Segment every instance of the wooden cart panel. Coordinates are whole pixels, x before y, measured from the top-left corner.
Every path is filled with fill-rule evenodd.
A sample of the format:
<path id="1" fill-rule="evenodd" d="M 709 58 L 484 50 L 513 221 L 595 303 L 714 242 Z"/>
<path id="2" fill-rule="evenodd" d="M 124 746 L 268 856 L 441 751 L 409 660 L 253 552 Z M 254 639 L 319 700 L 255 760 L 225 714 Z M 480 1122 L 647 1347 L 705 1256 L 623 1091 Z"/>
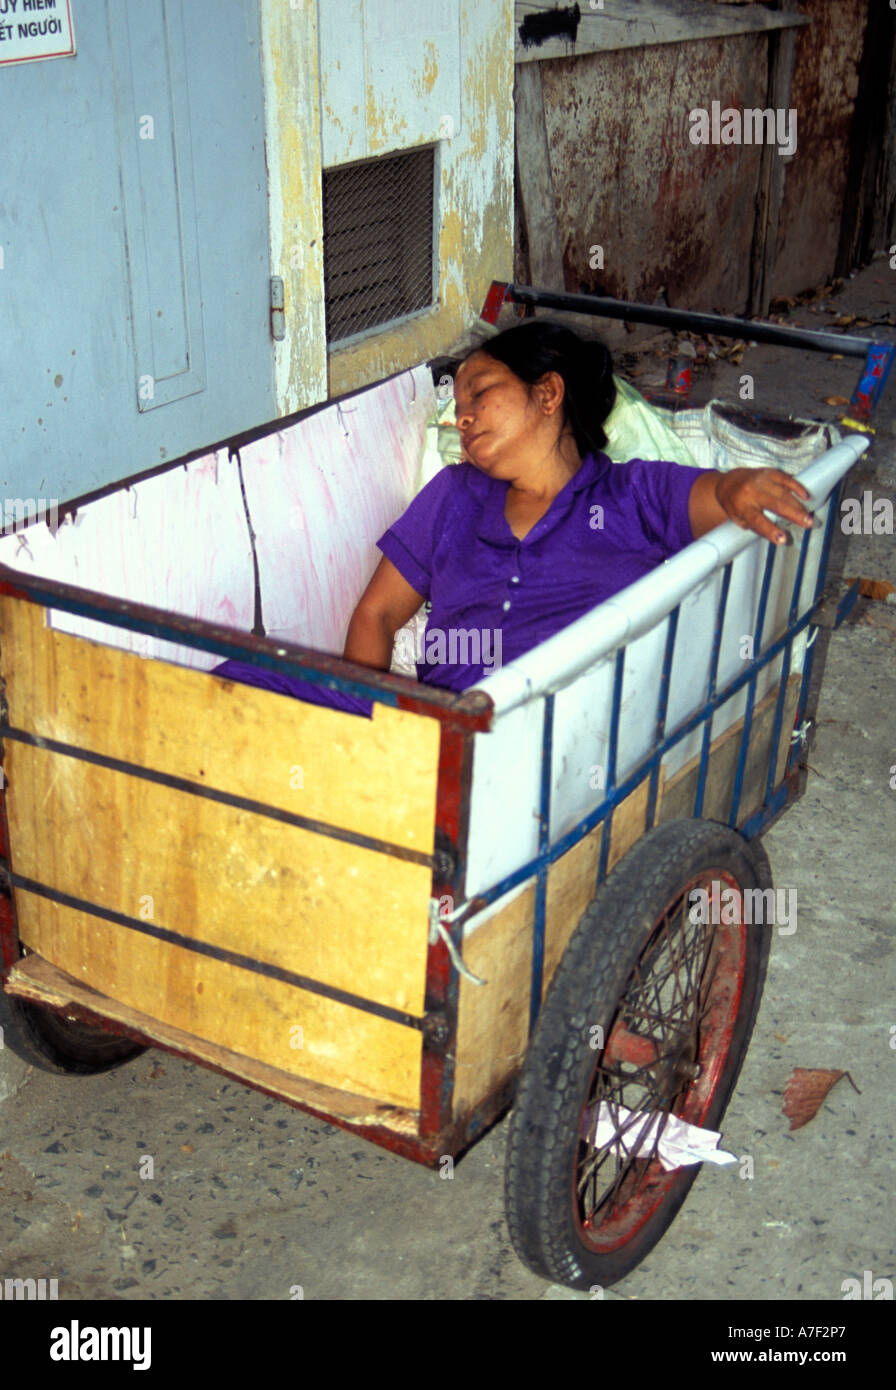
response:
<path id="1" fill-rule="evenodd" d="M 372 720 L 358 719 L 49 630 L 39 605 L 0 598 L 0 637 L 8 686 L 7 807 L 20 936 L 26 947 L 98 992 L 184 1032 L 295 1075 L 397 1106 L 418 1108 L 439 739 L 437 723 L 379 705 Z"/>
<path id="2" fill-rule="evenodd" d="M 532 978 L 536 891 L 533 884 L 467 928 L 463 959 L 471 971 L 488 982 L 484 988 L 462 977 L 459 988 L 454 1110 L 458 1119 L 471 1113 L 515 1074 L 524 1060 L 530 1033 L 530 983 Z M 593 895 L 598 877 L 603 821 L 551 866 L 547 874 L 544 956 L 541 985 L 543 999 L 567 943 Z M 648 821 L 649 779 L 648 775 L 612 812 L 607 873 L 654 823 L 693 816 L 701 760 L 699 755 L 665 784 L 661 777 L 653 821 Z M 740 814 L 746 820 L 763 805 L 772 746 L 778 691 L 772 691 L 753 709 Z M 713 741 L 709 748 L 703 816 L 725 823 L 728 818 L 744 722 L 742 718 Z M 784 778 L 802 676 L 798 672 L 788 679 L 775 757 L 775 788 Z"/>

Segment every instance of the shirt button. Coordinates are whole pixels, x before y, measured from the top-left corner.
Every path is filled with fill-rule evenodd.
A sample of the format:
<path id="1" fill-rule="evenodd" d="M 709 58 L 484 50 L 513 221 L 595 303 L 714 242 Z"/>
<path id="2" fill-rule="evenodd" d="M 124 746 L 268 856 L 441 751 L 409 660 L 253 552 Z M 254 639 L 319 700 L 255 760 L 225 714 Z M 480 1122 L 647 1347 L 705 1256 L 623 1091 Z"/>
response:
<path id="1" fill-rule="evenodd" d="M 503 604 L 503 609 L 506 613 L 511 607 L 511 600 L 505 600 Z"/>

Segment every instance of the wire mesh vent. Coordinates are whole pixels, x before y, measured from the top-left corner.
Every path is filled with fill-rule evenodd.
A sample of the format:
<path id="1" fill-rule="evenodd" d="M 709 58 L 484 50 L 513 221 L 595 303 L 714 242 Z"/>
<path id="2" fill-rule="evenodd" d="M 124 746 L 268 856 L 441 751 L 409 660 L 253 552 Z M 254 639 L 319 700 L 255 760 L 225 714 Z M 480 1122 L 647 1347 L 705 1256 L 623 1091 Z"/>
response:
<path id="1" fill-rule="evenodd" d="M 323 171 L 324 268 L 327 339 L 330 344 L 414 312 L 433 304 L 434 186 L 434 147 L 388 155 Z"/>

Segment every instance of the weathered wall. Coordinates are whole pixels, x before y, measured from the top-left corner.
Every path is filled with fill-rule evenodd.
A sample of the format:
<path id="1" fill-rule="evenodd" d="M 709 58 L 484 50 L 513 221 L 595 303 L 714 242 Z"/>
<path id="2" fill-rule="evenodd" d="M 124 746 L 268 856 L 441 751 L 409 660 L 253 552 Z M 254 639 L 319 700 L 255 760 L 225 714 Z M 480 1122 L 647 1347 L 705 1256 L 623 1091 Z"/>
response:
<path id="1" fill-rule="evenodd" d="M 261 0 L 273 273 L 284 279 L 286 337 L 276 345 L 277 414 L 286 414 L 343 394 L 447 351 L 464 333 L 479 311 L 492 278 L 508 278 L 512 268 L 513 82 L 513 13 L 503 0 L 447 0 L 436 15 L 420 0 Z M 350 344 L 326 349 L 321 169 L 426 144 L 437 145 L 437 300 L 432 310 L 379 329 Z"/>
<path id="2" fill-rule="evenodd" d="M 778 232 L 777 257 L 772 282 L 773 294 L 789 294 L 822 282 L 833 274 L 838 245 L 849 158 L 849 143 L 868 8 L 867 0 L 802 0 L 801 10 L 812 17 L 813 23 L 798 31 L 791 103 L 798 111 L 799 145 L 797 156 L 788 166 Z"/>
<path id="3" fill-rule="evenodd" d="M 796 110 L 796 151 L 779 154 L 783 201 L 770 207 L 773 256 L 763 256 L 764 227 L 758 225 L 757 209 L 762 209 L 761 146 L 744 144 L 691 144 L 688 113 L 698 107 L 710 110 L 713 101 L 739 110 L 768 107 L 771 32 L 746 33 L 584 53 L 541 61 L 546 123 L 566 289 L 599 290 L 620 297 L 651 302 L 664 287 L 668 303 L 731 312 L 747 312 L 751 296 L 794 293 L 833 275 L 840 237 L 860 62 L 869 7 L 868 0 L 802 0 L 798 11 L 813 21 L 793 29 L 796 53 L 790 96 L 783 110 Z M 528 275 L 524 227 L 517 227 L 516 275 Z M 589 249 L 603 247 L 603 270 Z"/>
<path id="4" fill-rule="evenodd" d="M 663 286 L 670 304 L 732 310 L 746 301 L 760 150 L 757 146 L 693 145 L 689 138 L 688 112 L 718 99 L 725 106 L 764 106 L 767 76 L 767 37 L 762 34 L 593 54 L 543 63 L 545 110 L 568 290 L 597 289 L 624 298 L 652 302 Z M 604 270 L 590 268 L 590 246 L 603 246 Z"/>

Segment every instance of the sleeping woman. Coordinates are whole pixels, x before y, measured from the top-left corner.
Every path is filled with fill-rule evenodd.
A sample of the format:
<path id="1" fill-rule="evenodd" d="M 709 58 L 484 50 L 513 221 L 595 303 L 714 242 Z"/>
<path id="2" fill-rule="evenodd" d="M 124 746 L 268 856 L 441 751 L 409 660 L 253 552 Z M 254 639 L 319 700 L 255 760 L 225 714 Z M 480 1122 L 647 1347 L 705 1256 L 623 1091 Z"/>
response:
<path id="1" fill-rule="evenodd" d="M 668 461 L 611 462 L 602 450 L 607 441 L 603 426 L 615 400 L 611 357 L 604 345 L 544 320 L 531 320 L 500 333 L 466 357 L 455 375 L 456 418 L 464 462 L 441 469 L 377 543 L 383 555 L 349 622 L 343 658 L 384 672 L 390 669 L 395 635 L 428 599 L 431 607 L 417 678 L 457 692 L 474 686 L 498 664 L 511 662 L 724 521 L 731 520 L 781 545 L 789 538 L 764 512 L 809 528 L 813 519 L 800 501 L 809 495 L 798 481 L 776 469 L 699 470 Z M 370 714 L 372 702 L 229 660 L 214 673 L 349 711 Z"/>

